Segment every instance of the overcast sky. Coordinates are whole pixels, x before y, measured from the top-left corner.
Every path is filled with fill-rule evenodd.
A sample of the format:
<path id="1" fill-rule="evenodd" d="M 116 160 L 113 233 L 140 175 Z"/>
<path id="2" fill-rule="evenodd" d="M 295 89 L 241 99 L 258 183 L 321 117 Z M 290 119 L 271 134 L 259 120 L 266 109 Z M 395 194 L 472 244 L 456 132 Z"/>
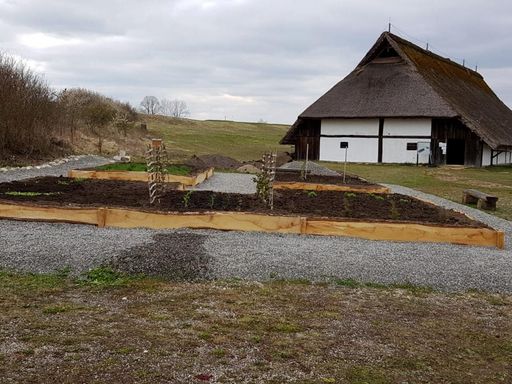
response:
<path id="1" fill-rule="evenodd" d="M 468 66 L 478 65 L 479 71 L 506 105 L 512 106 L 512 1 L 434 0 L 369 1 L 359 0 L 79 0 L 0 0 L 0 51 L 23 58 L 35 70 L 43 74 L 53 88 L 85 87 L 138 106 L 144 95 L 153 95 L 159 98 L 180 98 L 187 102 L 193 118 L 256 121 L 262 119 L 270 122 L 293 123 L 297 115 L 352 70 L 387 26 L 389 19 L 397 27 L 392 31 L 421 45 L 428 41 L 433 51 L 460 61 L 465 58 Z"/>

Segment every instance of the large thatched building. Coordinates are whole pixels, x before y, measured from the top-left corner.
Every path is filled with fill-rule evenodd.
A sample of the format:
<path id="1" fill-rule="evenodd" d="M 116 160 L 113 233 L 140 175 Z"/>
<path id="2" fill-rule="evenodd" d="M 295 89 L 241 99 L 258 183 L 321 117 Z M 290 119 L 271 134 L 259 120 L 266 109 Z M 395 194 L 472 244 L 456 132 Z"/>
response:
<path id="1" fill-rule="evenodd" d="M 305 159 L 307 147 L 310 159 L 330 161 L 343 161 L 347 150 L 348 161 L 358 162 L 458 164 L 477 166 L 508 163 L 512 162 L 512 111 L 496 96 L 479 73 L 417 46 L 393 34 L 384 32 L 355 69 L 302 113 L 280 143 L 294 145 L 297 159 Z"/>

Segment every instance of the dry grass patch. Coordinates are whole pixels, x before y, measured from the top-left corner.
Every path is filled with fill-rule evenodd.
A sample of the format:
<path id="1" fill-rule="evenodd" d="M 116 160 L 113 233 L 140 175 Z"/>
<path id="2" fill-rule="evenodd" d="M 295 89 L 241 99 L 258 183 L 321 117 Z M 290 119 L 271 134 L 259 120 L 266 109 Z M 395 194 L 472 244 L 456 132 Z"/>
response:
<path id="1" fill-rule="evenodd" d="M 279 282 L 262 284 L 237 282 L 171 283 L 144 279 L 114 278 L 106 273 L 95 273 L 94 285 L 69 279 L 63 275 L 49 277 L 17 275 L 2 273 L 0 280 L 0 376 L 15 382 L 92 382 L 157 383 L 161 382 L 314 383 L 381 383 L 414 382 L 492 383 L 512 381 L 512 300 L 511 296 L 470 293 L 453 295 L 405 286 L 401 288 L 314 284 Z M 99 284 L 99 275 L 107 276 L 109 283 Z"/>

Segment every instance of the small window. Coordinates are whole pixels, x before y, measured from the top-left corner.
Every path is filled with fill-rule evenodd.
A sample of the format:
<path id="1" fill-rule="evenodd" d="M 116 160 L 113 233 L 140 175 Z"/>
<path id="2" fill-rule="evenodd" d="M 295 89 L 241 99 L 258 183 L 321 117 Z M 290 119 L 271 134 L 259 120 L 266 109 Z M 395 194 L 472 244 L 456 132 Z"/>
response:
<path id="1" fill-rule="evenodd" d="M 347 149 L 348 147 L 348 142 L 340 142 L 340 149 Z"/>
<path id="2" fill-rule="evenodd" d="M 418 147 L 418 144 L 416 143 L 407 143 L 407 150 L 416 151 L 417 151 Z"/>

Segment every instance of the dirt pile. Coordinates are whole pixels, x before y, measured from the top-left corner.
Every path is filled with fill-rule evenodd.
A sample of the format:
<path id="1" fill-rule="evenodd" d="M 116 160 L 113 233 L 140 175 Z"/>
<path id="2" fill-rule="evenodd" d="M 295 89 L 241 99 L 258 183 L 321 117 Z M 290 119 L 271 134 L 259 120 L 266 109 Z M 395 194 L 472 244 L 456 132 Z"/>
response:
<path id="1" fill-rule="evenodd" d="M 197 168 L 207 168 L 212 167 L 218 169 L 236 169 L 243 165 L 242 163 L 230 157 L 217 154 L 194 156 L 183 163 L 186 165 L 191 166 Z"/>

